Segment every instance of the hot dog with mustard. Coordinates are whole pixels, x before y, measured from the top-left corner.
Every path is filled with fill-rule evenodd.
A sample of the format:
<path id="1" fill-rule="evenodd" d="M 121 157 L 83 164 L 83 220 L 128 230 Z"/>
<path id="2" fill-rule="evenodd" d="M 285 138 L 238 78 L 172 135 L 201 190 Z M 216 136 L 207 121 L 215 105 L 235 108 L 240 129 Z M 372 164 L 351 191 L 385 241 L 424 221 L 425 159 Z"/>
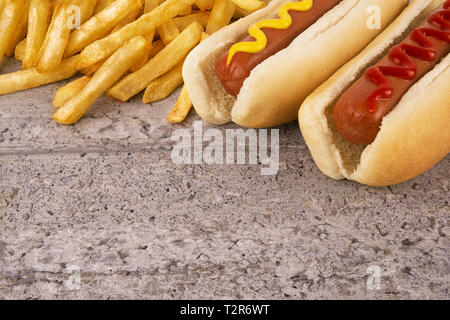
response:
<path id="1" fill-rule="evenodd" d="M 213 35 L 193 50 L 187 58 L 183 68 L 183 76 L 189 95 L 198 114 L 207 121 L 218 124 L 228 123 L 232 121 L 246 127 L 260 128 L 279 125 L 296 119 L 299 106 L 308 95 L 343 65 L 356 55 L 401 13 L 408 3 L 408 0 L 289 0 L 273 0 L 266 7 L 236 22 Z M 378 11 L 376 18 L 379 22 L 379 26 L 371 28 L 369 22 Z"/>
<path id="2" fill-rule="evenodd" d="M 450 0 L 415 0 L 400 17 L 365 50 L 351 61 L 320 87 L 305 101 L 299 112 L 299 122 L 304 137 L 320 169 L 328 175 L 336 179 L 347 178 L 371 185 L 386 185 L 398 183 L 412 178 L 430 168 L 450 152 Z"/>
<path id="3" fill-rule="evenodd" d="M 249 35 L 239 42 L 235 44 L 217 60 L 215 67 L 216 73 L 224 88 L 230 94 L 237 97 L 245 79 L 249 76 L 252 69 L 266 59 L 288 46 L 294 39 L 335 6 L 343 0 L 310 0 L 288 3 L 281 6 L 278 13 L 279 19 L 264 20 L 252 25 L 249 29 Z"/>

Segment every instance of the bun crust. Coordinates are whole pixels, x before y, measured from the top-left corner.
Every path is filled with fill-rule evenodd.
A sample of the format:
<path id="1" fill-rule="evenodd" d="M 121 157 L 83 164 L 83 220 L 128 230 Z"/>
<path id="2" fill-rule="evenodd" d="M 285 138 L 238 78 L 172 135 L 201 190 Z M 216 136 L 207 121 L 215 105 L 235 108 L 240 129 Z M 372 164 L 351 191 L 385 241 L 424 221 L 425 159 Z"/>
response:
<path id="1" fill-rule="evenodd" d="M 258 21 L 273 17 L 279 6 L 293 0 L 274 0 L 267 7 L 239 20 L 205 40 L 188 55 L 183 70 L 183 75 L 190 97 L 197 112 L 203 119 L 216 124 L 223 124 L 232 121 L 246 127 L 261 128 L 279 125 L 296 119 L 299 106 L 308 95 L 344 64 L 357 54 L 381 32 L 402 10 L 407 4 L 408 0 L 345 0 L 328 12 L 309 28 L 295 39 L 287 48 L 270 57 L 253 69 L 249 77 L 245 80 L 240 93 L 236 98 L 226 93 L 215 74 L 214 65 L 218 57 L 246 34 L 249 26 Z M 367 28 L 368 8 L 375 5 L 381 9 L 381 30 Z"/>
<path id="2" fill-rule="evenodd" d="M 373 143 L 366 147 L 357 146 L 343 140 L 335 130 L 331 114 L 335 103 L 341 94 L 371 65 L 387 52 L 392 45 L 400 40 L 436 8 L 443 1 L 429 0 L 415 0 L 402 15 L 359 55 L 342 68 L 311 95 L 300 108 L 299 115 L 300 128 L 316 163 L 321 171 L 332 178 L 337 179 L 345 178 L 369 185 L 376 186 L 392 185 L 411 179 L 432 167 L 450 152 L 450 110 L 449 106 L 450 96 L 450 54 L 446 57 L 431 71 L 419 80 L 402 98 L 395 108 L 383 120 L 380 131 Z"/>

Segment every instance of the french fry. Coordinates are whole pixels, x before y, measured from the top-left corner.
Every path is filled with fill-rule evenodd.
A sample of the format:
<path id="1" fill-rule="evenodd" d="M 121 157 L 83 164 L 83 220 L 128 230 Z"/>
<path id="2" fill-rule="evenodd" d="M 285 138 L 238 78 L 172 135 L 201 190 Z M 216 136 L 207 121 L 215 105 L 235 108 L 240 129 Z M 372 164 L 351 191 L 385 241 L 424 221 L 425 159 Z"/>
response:
<path id="1" fill-rule="evenodd" d="M 160 37 L 164 44 L 165 45 L 167 45 L 177 37 L 180 33 L 176 25 L 173 20 L 174 19 L 169 19 L 167 22 L 162 25 L 157 29 Z"/>
<path id="2" fill-rule="evenodd" d="M 214 0 L 196 0 L 195 3 L 198 8 L 203 11 L 212 9 L 214 2 Z"/>
<path id="3" fill-rule="evenodd" d="M 148 85 L 143 97 L 143 102 L 145 104 L 160 100 L 167 98 L 176 88 L 183 84 L 182 71 L 183 62 L 180 63 L 167 73 L 158 78 L 154 80 Z"/>
<path id="4" fill-rule="evenodd" d="M 133 22 L 139 14 L 141 12 L 141 8 L 139 8 L 134 11 L 121 20 L 119 22 L 113 29 L 111 32 L 114 32 L 120 29 L 131 22 Z"/>
<path id="5" fill-rule="evenodd" d="M 144 7 L 144 14 L 148 13 L 160 5 L 163 0 L 145 0 Z M 156 30 L 153 30 L 148 33 L 143 35 L 148 41 L 153 42 L 156 32 Z"/>
<path id="6" fill-rule="evenodd" d="M 152 31 L 151 33 L 144 35 L 144 39 L 145 37 L 151 44 L 148 49 L 139 60 L 138 60 L 134 63 L 133 64 L 130 69 L 131 72 L 134 72 L 138 70 L 144 66 L 149 60 L 149 59 L 155 55 L 153 48 L 153 40 L 155 35 L 155 31 Z M 162 43 L 162 40 L 159 41 Z"/>
<path id="7" fill-rule="evenodd" d="M 184 121 L 188 115 L 193 106 L 192 102 L 189 97 L 188 92 L 185 86 L 182 87 L 181 93 L 174 107 L 171 111 L 168 116 L 168 121 L 172 123 L 179 123 Z M 207 33 L 203 32 L 201 36 L 201 42 L 208 38 L 209 35 Z"/>
<path id="8" fill-rule="evenodd" d="M 235 9 L 235 4 L 230 0 L 215 0 L 214 3 L 213 8 L 210 15 L 206 29 L 206 33 L 211 34 L 215 32 L 225 26 L 229 24 L 230 21 L 233 16 Z"/>
<path id="9" fill-rule="evenodd" d="M 82 90 L 87 84 L 90 80 L 92 78 L 88 76 L 84 76 L 70 82 L 66 85 L 58 89 L 56 93 L 53 101 L 53 105 L 57 108 L 59 108 L 63 106 L 67 101 L 79 94 Z"/>
<path id="10" fill-rule="evenodd" d="M 3 8 L 0 13 L 0 63 L 2 60 L 4 55 L 8 49 L 11 40 L 16 30 L 18 25 L 27 1 L 23 0 L 4 0 Z"/>
<path id="11" fill-rule="evenodd" d="M 202 42 L 208 38 L 209 36 L 209 34 L 205 32 L 202 32 L 201 36 L 201 40 L 200 41 Z"/>
<path id="12" fill-rule="evenodd" d="M 79 120 L 94 102 L 99 97 L 113 85 L 121 76 L 127 72 L 134 60 L 138 58 L 145 52 L 146 48 L 149 44 L 147 40 L 141 36 L 137 36 L 126 43 L 113 54 L 95 74 L 79 94 L 68 101 L 53 114 L 53 119 L 62 124 L 72 124 Z"/>
<path id="13" fill-rule="evenodd" d="M 66 57 L 70 56 L 78 52 L 95 41 L 105 36 L 123 19 L 136 10 L 140 9 L 142 5 L 142 0 L 116 0 L 83 24 L 80 29 L 74 30 L 70 36 L 64 55 Z M 84 67 L 91 65 L 104 58 L 109 57 L 107 55 L 90 64 L 85 65 Z"/>
<path id="14" fill-rule="evenodd" d="M 143 37 L 149 42 L 149 46 L 148 47 L 144 53 L 141 58 L 137 59 L 132 65 L 130 68 L 130 72 L 134 72 L 138 70 L 144 66 L 148 61 L 150 59 L 151 54 L 153 58 L 156 53 L 154 53 L 153 48 L 152 41 L 154 36 L 154 32 L 153 34 L 147 35 Z M 107 59 L 108 58 L 106 58 L 102 60 L 94 64 L 94 65 L 90 67 L 90 69 L 87 74 L 92 76 L 103 64 Z M 159 41 L 162 43 L 161 39 Z"/>
<path id="15" fill-rule="evenodd" d="M 52 9 L 52 3 L 48 0 L 31 0 L 28 14 L 29 16 L 27 37 L 26 40 L 26 48 L 23 60 L 23 68 L 25 69 L 37 66 L 37 57 L 44 40 L 45 36 L 47 32 L 50 20 Z"/>
<path id="16" fill-rule="evenodd" d="M 149 33 L 143 35 L 151 44 L 148 49 L 139 60 L 134 63 L 133 64 L 130 69 L 131 72 L 135 72 L 144 66 L 148 61 L 153 51 L 153 41 L 155 34 L 155 30 L 154 30 Z M 148 13 L 149 12 L 158 6 L 161 2 L 160 0 L 145 0 L 144 5 L 144 13 Z"/>
<path id="17" fill-rule="evenodd" d="M 174 18 L 173 20 L 175 24 L 179 30 L 183 30 L 190 24 L 194 21 L 196 21 L 201 24 L 205 29 L 206 27 L 209 19 L 210 13 L 206 11 L 198 11 L 188 15 Z"/>
<path id="18" fill-rule="evenodd" d="M 103 59 L 90 67 L 86 75 L 90 76 L 92 77 L 102 66 L 107 59 Z"/>
<path id="19" fill-rule="evenodd" d="M 39 57 L 37 67 L 38 72 L 46 72 L 53 69 L 59 65 L 63 58 L 64 51 L 68 42 L 71 30 L 70 24 L 68 23 L 72 13 L 68 9 L 69 4 L 66 2 L 58 2 L 55 7 L 53 16 L 42 46 L 39 52 Z"/>
<path id="20" fill-rule="evenodd" d="M 94 15 L 98 14 L 101 11 L 113 3 L 116 0 L 99 0 L 96 6 L 94 13 Z"/>
<path id="21" fill-rule="evenodd" d="M 168 121 L 172 123 L 179 123 L 184 121 L 192 108 L 192 103 L 189 97 L 187 90 L 185 86 L 182 87 L 181 93 L 174 107 L 168 116 Z"/>
<path id="22" fill-rule="evenodd" d="M 245 17 L 251 13 L 241 8 L 237 7 L 236 6 L 235 12 L 233 16 L 234 19 L 239 19 Z"/>
<path id="23" fill-rule="evenodd" d="M 266 6 L 265 2 L 258 0 L 230 0 L 238 7 L 244 9 L 244 10 L 249 12 L 253 12 L 262 8 Z"/>
<path id="24" fill-rule="evenodd" d="M 161 100 L 167 97 L 178 87 L 183 83 L 182 73 L 182 69 L 184 62 L 184 60 L 167 73 L 156 79 L 149 84 L 144 94 L 143 99 L 143 103 L 150 103 L 156 101 Z M 209 36 L 203 32 L 201 36 L 201 42 Z"/>
<path id="25" fill-rule="evenodd" d="M 84 75 L 88 75 L 91 69 L 91 67 L 85 67 L 87 68 L 79 69 L 78 72 Z"/>
<path id="26" fill-rule="evenodd" d="M 144 7 L 144 13 L 148 13 L 155 8 L 161 4 L 164 0 L 145 0 Z"/>
<path id="27" fill-rule="evenodd" d="M 144 13 L 148 13 L 160 5 L 164 0 L 145 0 L 144 7 Z"/>
<path id="28" fill-rule="evenodd" d="M 62 80 L 72 77 L 77 71 L 76 67 L 78 55 L 62 61 L 58 68 L 44 73 L 39 73 L 36 68 L 31 68 L 11 73 L 0 75 L 0 95 L 2 95 L 37 87 Z"/>
<path id="29" fill-rule="evenodd" d="M 167 21 L 156 29 L 161 39 L 166 46 L 169 43 L 179 35 L 180 33 L 178 29 L 173 20 L 174 19 L 168 19 Z M 160 5 L 162 2 L 162 0 L 146 0 L 145 3 L 145 13 L 149 12 Z"/>
<path id="30" fill-rule="evenodd" d="M 189 26 L 173 41 L 163 49 L 143 67 L 139 70 L 129 75 L 108 91 L 108 96 L 112 97 L 120 101 L 124 102 L 146 88 L 150 82 L 172 69 L 177 64 L 184 59 L 191 49 L 199 43 L 203 29 L 199 23 L 194 22 Z"/>
<path id="31" fill-rule="evenodd" d="M 145 53 L 144 53 L 140 59 L 135 61 L 130 68 L 131 73 L 132 72 L 135 72 L 142 68 L 148 61 L 153 48 L 153 43 L 150 42 L 147 37 L 145 37 L 149 42 L 150 44 L 148 48 Z M 153 38 L 153 37 L 154 36 L 150 37 Z"/>
<path id="32" fill-rule="evenodd" d="M 240 18 L 263 6 L 262 0 L 0 0 L 0 63 L 4 54 L 14 55 L 17 60 L 22 61 L 23 70 L 8 74 L 0 75 L 0 95 L 24 90 L 70 78 L 78 72 L 85 75 L 58 88 L 52 103 L 57 109 L 52 118 L 62 124 L 72 124 L 79 120 L 100 95 L 106 92 L 108 96 L 121 101 L 126 101 L 144 89 L 143 102 L 148 103 L 167 98 L 176 88 L 183 84 L 182 71 L 184 60 L 191 50 L 209 35 L 202 30 L 213 33 L 229 23 L 233 17 Z M 167 119 L 173 123 L 182 122 L 193 108 L 187 90 L 183 87 L 177 102 Z M 160 39 L 154 41 L 156 32 Z"/>
<path id="33" fill-rule="evenodd" d="M 160 39 L 153 42 L 151 50 L 149 55 L 149 59 L 153 58 L 154 57 L 165 47 L 162 41 Z"/>
<path id="34" fill-rule="evenodd" d="M 80 19 L 81 24 L 82 24 L 92 17 L 94 13 L 96 5 L 98 0 L 88 0 L 90 1 L 82 0 L 72 0 L 71 5 L 78 7 L 79 7 L 81 16 Z"/>
<path id="35" fill-rule="evenodd" d="M 24 39 L 16 46 L 15 51 L 15 56 L 16 60 L 21 61 L 23 61 L 25 55 L 26 45 L 26 39 Z"/>
<path id="36" fill-rule="evenodd" d="M 20 13 L 20 17 L 15 31 L 13 34 L 9 43 L 9 46 L 6 51 L 6 55 L 11 57 L 12 56 L 13 56 L 15 52 L 15 48 L 19 42 L 20 42 L 25 38 L 27 31 L 28 19 L 28 15 L 29 1 L 27 1 L 25 5 L 22 9 Z"/>
<path id="37" fill-rule="evenodd" d="M 145 38 L 150 42 L 153 42 L 155 36 L 155 32 L 157 31 L 153 31 L 149 33 L 142 36 Z"/>
<path id="38" fill-rule="evenodd" d="M 192 4 L 190 5 L 188 5 L 183 9 L 179 12 L 179 15 L 184 16 L 184 15 L 188 15 L 192 13 Z"/>
<path id="39" fill-rule="evenodd" d="M 151 11 L 141 16 L 140 18 L 124 27 L 100 40 L 98 40 L 85 48 L 81 53 L 80 63 L 79 67 L 82 68 L 93 64 L 109 56 L 121 46 L 124 42 L 137 35 L 144 35 L 150 33 L 169 19 L 174 17 L 188 5 L 192 5 L 195 0 L 167 0 L 159 6 Z"/>

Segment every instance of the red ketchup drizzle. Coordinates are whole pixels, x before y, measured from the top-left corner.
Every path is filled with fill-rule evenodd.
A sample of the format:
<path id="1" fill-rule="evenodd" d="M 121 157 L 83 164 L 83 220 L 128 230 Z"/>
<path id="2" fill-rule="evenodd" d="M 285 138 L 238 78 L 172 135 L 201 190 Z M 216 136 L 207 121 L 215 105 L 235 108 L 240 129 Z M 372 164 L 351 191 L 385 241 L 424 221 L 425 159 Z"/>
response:
<path id="1" fill-rule="evenodd" d="M 389 99 L 392 95 L 393 89 L 389 81 L 385 76 L 391 76 L 406 80 L 412 80 L 416 77 L 417 71 L 416 65 L 410 56 L 426 61 L 433 61 L 436 56 L 436 51 L 432 43 L 426 37 L 432 37 L 445 42 L 450 43 L 450 32 L 444 31 L 440 31 L 450 29 L 450 0 L 447 0 L 444 5 L 444 10 L 440 10 L 432 14 L 427 20 L 430 24 L 440 27 L 440 30 L 430 28 L 417 28 L 411 34 L 410 39 L 417 43 L 419 46 L 404 43 L 396 46 L 391 49 L 388 56 L 397 66 L 375 66 L 368 69 L 365 74 L 366 78 L 379 87 L 367 98 L 366 105 L 370 113 L 374 114 L 377 110 L 377 101 L 381 99 Z"/>

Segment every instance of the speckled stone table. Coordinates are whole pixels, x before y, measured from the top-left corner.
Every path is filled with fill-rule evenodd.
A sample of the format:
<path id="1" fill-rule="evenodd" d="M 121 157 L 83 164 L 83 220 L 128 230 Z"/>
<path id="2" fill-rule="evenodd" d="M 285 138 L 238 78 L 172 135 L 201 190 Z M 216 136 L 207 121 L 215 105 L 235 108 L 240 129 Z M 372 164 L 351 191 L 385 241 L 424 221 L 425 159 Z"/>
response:
<path id="1" fill-rule="evenodd" d="M 170 125 L 165 119 L 176 96 L 152 105 L 142 105 L 139 97 L 124 105 L 101 97 L 84 119 L 74 126 L 60 126 L 51 120 L 51 100 L 59 84 L 0 97 L 0 298 L 13 299 L 123 298 L 168 299 L 174 298 L 299 299 L 333 298 L 342 299 L 410 299 L 426 298 L 449 299 L 449 262 L 450 232 L 449 179 L 450 159 L 449 155 L 430 171 L 411 181 L 388 188 L 374 188 L 347 181 L 332 181 L 321 174 L 314 163 L 295 123 L 280 127 L 280 170 L 276 176 L 261 176 L 259 165 L 176 165 L 171 161 L 172 131 L 179 128 L 191 128 L 198 117 L 194 111 L 183 125 Z M 1 73 L 12 70 L 18 66 L 6 58 Z M 236 126 L 228 125 L 218 128 L 222 131 Z"/>

